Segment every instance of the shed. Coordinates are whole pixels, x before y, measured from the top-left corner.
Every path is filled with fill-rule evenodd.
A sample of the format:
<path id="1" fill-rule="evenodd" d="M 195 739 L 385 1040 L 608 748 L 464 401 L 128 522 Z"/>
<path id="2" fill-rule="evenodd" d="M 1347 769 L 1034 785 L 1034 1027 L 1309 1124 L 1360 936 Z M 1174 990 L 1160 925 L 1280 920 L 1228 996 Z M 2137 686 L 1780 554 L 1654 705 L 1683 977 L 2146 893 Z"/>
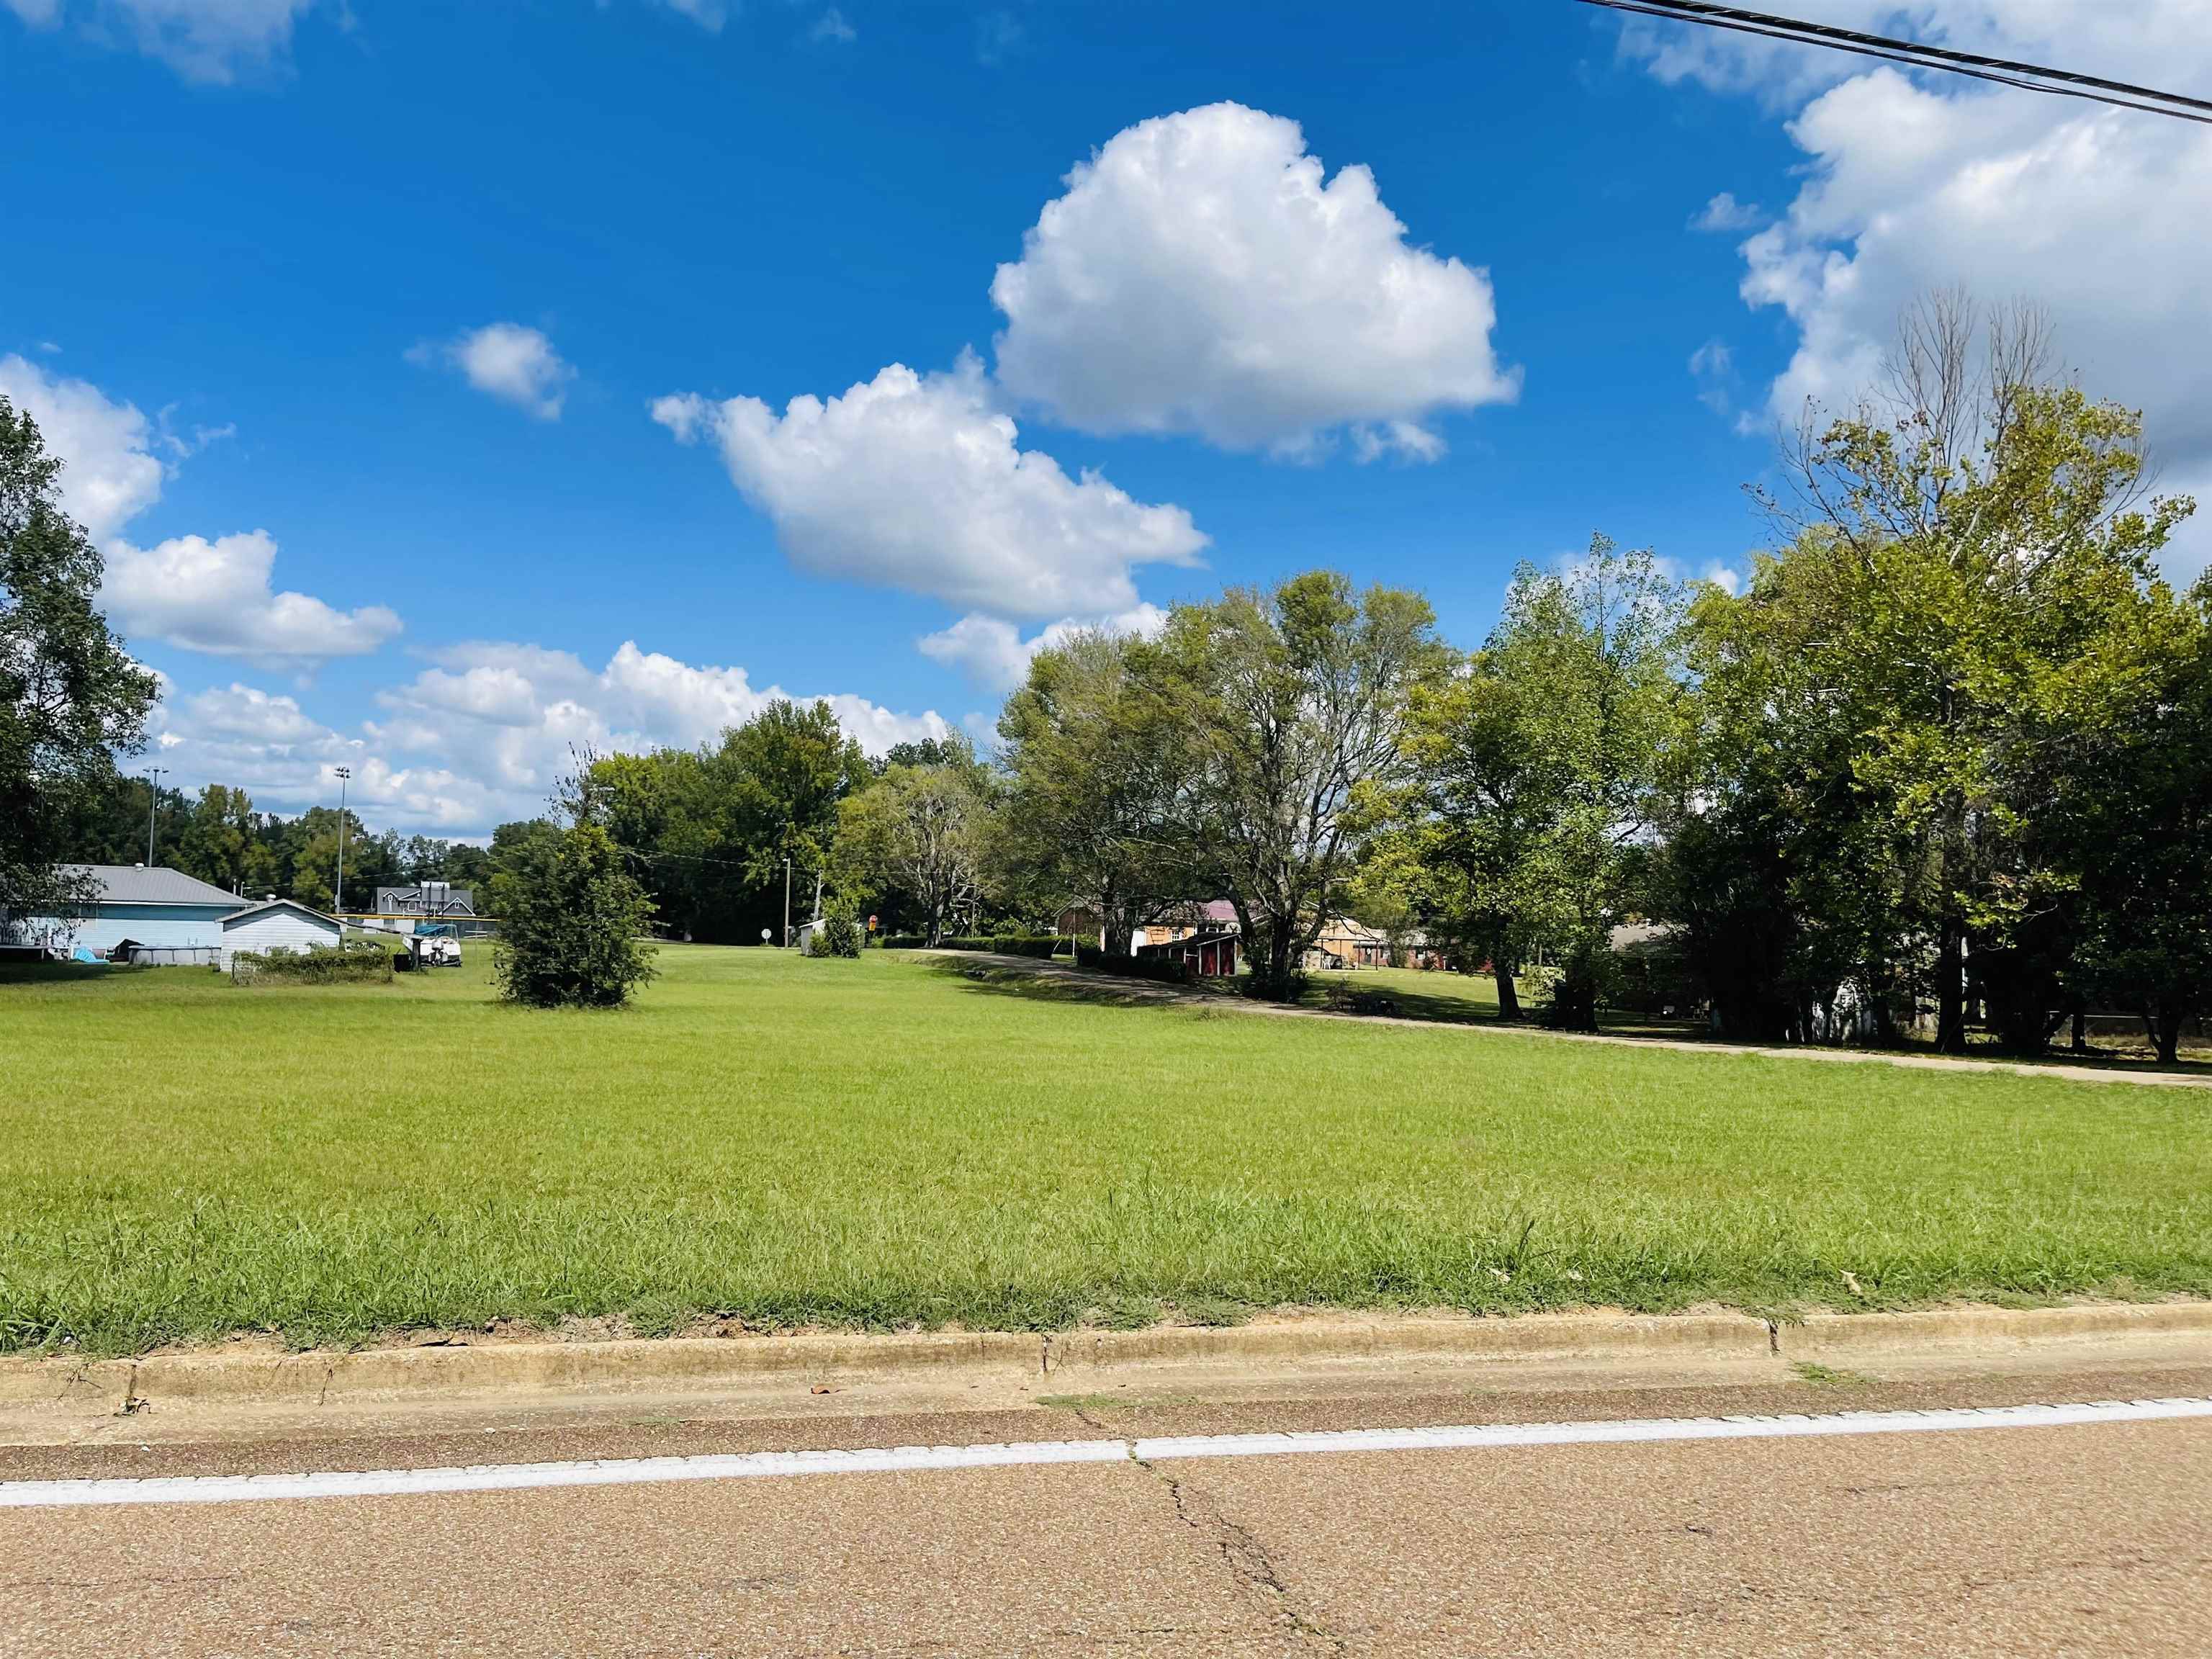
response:
<path id="1" fill-rule="evenodd" d="M 6 930 L 16 942 L 39 945 L 65 954 L 85 951 L 105 958 L 128 939 L 151 953 L 150 959 L 167 963 L 214 963 L 222 944 L 222 921 L 244 903 L 239 896 L 176 870 L 142 866 L 74 866 L 69 872 L 89 877 L 94 891 L 87 902 L 47 913 L 31 913 L 7 920 Z"/>
<path id="2" fill-rule="evenodd" d="M 1182 938 L 1136 946 L 1134 955 L 1141 960 L 1164 959 L 1179 962 L 1200 977 L 1231 977 L 1236 974 L 1238 938 L 1234 932 L 1196 932 Z"/>
<path id="3" fill-rule="evenodd" d="M 266 953 L 273 951 L 335 946 L 342 941 L 343 929 L 337 920 L 292 900 L 272 898 L 235 912 L 222 922 L 220 966 L 228 971 L 236 952 Z"/>

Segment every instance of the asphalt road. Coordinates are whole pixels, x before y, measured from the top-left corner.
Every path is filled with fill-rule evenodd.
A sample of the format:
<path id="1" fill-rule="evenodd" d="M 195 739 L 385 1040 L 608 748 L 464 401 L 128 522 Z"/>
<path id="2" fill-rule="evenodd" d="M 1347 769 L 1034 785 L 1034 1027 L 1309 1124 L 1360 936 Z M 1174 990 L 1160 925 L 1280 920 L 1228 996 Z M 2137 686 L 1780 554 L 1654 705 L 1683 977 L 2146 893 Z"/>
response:
<path id="1" fill-rule="evenodd" d="M 857 1654 L 2204 1655 L 2212 1636 L 2212 1421 L 2201 1419 L 1805 1439 L 1514 1447 L 808 1475 L 772 1480 L 162 1506 L 0 1510 L 0 1655 L 772 1655 Z M 1291 1402 L 1096 1401 L 960 1419 L 603 1424 L 418 1439 L 0 1450 L 0 1480 L 395 1467 L 843 1445 L 1761 1411 L 2212 1394 L 2201 1370 L 1915 1386 Z"/>

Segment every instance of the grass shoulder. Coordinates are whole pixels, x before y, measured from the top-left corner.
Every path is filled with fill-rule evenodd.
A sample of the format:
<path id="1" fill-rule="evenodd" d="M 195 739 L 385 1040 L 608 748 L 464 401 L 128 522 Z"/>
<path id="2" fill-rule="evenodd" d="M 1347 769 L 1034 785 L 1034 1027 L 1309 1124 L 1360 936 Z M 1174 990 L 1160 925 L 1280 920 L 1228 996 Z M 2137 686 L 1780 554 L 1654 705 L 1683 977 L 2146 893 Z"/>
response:
<path id="1" fill-rule="evenodd" d="M 244 991 L 190 969 L 52 977 L 0 986 L 0 1064 L 14 1085 L 0 1112 L 0 1346 L 116 1353 L 248 1331 L 293 1346 L 373 1340 L 394 1331 L 616 1320 L 645 1335 L 723 1320 L 747 1328 L 1054 1330 L 1179 1319 L 1228 1323 L 1279 1307 L 1452 1308 L 1487 1314 L 1578 1308 L 1889 1309 L 1945 1302 L 2212 1294 L 2212 1143 L 2196 1091 L 2096 1088 L 2057 1079 L 1831 1066 L 1620 1045 L 1470 1042 L 1460 1032 L 1323 1020 L 1194 1017 L 1188 1006 L 1022 994 L 891 953 L 817 962 L 776 951 L 666 946 L 660 976 L 623 1012 L 534 1011 L 497 1004 L 483 961 L 378 984 Z"/>

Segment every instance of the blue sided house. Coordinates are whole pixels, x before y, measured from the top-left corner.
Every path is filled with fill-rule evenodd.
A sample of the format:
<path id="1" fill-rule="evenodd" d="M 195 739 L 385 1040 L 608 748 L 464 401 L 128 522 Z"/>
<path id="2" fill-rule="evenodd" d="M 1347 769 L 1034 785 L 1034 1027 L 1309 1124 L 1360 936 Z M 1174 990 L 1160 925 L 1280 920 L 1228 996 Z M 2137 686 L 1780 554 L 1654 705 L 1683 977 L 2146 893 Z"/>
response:
<path id="1" fill-rule="evenodd" d="M 91 866 L 73 867 L 93 879 L 93 897 L 56 915 L 31 913 L 6 919 L 3 929 L 15 943 L 43 946 L 58 954 L 107 957 L 126 943 L 138 947 L 134 959 L 155 962 L 216 963 L 224 957 L 225 921 L 248 907 L 244 898 L 175 870 L 140 866 Z"/>

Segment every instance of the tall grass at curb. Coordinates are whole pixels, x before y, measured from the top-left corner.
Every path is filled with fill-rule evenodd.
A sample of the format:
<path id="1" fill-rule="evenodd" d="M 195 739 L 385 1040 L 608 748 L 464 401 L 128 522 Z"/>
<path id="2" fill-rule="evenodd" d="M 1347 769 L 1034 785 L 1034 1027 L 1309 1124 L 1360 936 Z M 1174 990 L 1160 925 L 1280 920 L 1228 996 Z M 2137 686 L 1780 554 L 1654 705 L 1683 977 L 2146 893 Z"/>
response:
<path id="1" fill-rule="evenodd" d="M 836 965 L 767 951 L 667 947 L 663 976 L 624 1012 L 533 1011 L 495 1003 L 481 963 L 376 987 L 302 986 L 279 998 L 240 997 L 218 978 L 179 970 L 0 982 L 0 1346 L 109 1353 L 249 1329 L 301 1344 L 362 1340 L 397 1328 L 619 1317 L 649 1333 L 720 1315 L 762 1326 L 1052 1328 L 1297 1304 L 1510 1311 L 1583 1305 L 1891 1308 L 1943 1299 L 2212 1293 L 2212 1103 L 2201 1092 L 1682 1052 L 1051 999 L 961 975 L 955 962 L 875 953 Z"/>

